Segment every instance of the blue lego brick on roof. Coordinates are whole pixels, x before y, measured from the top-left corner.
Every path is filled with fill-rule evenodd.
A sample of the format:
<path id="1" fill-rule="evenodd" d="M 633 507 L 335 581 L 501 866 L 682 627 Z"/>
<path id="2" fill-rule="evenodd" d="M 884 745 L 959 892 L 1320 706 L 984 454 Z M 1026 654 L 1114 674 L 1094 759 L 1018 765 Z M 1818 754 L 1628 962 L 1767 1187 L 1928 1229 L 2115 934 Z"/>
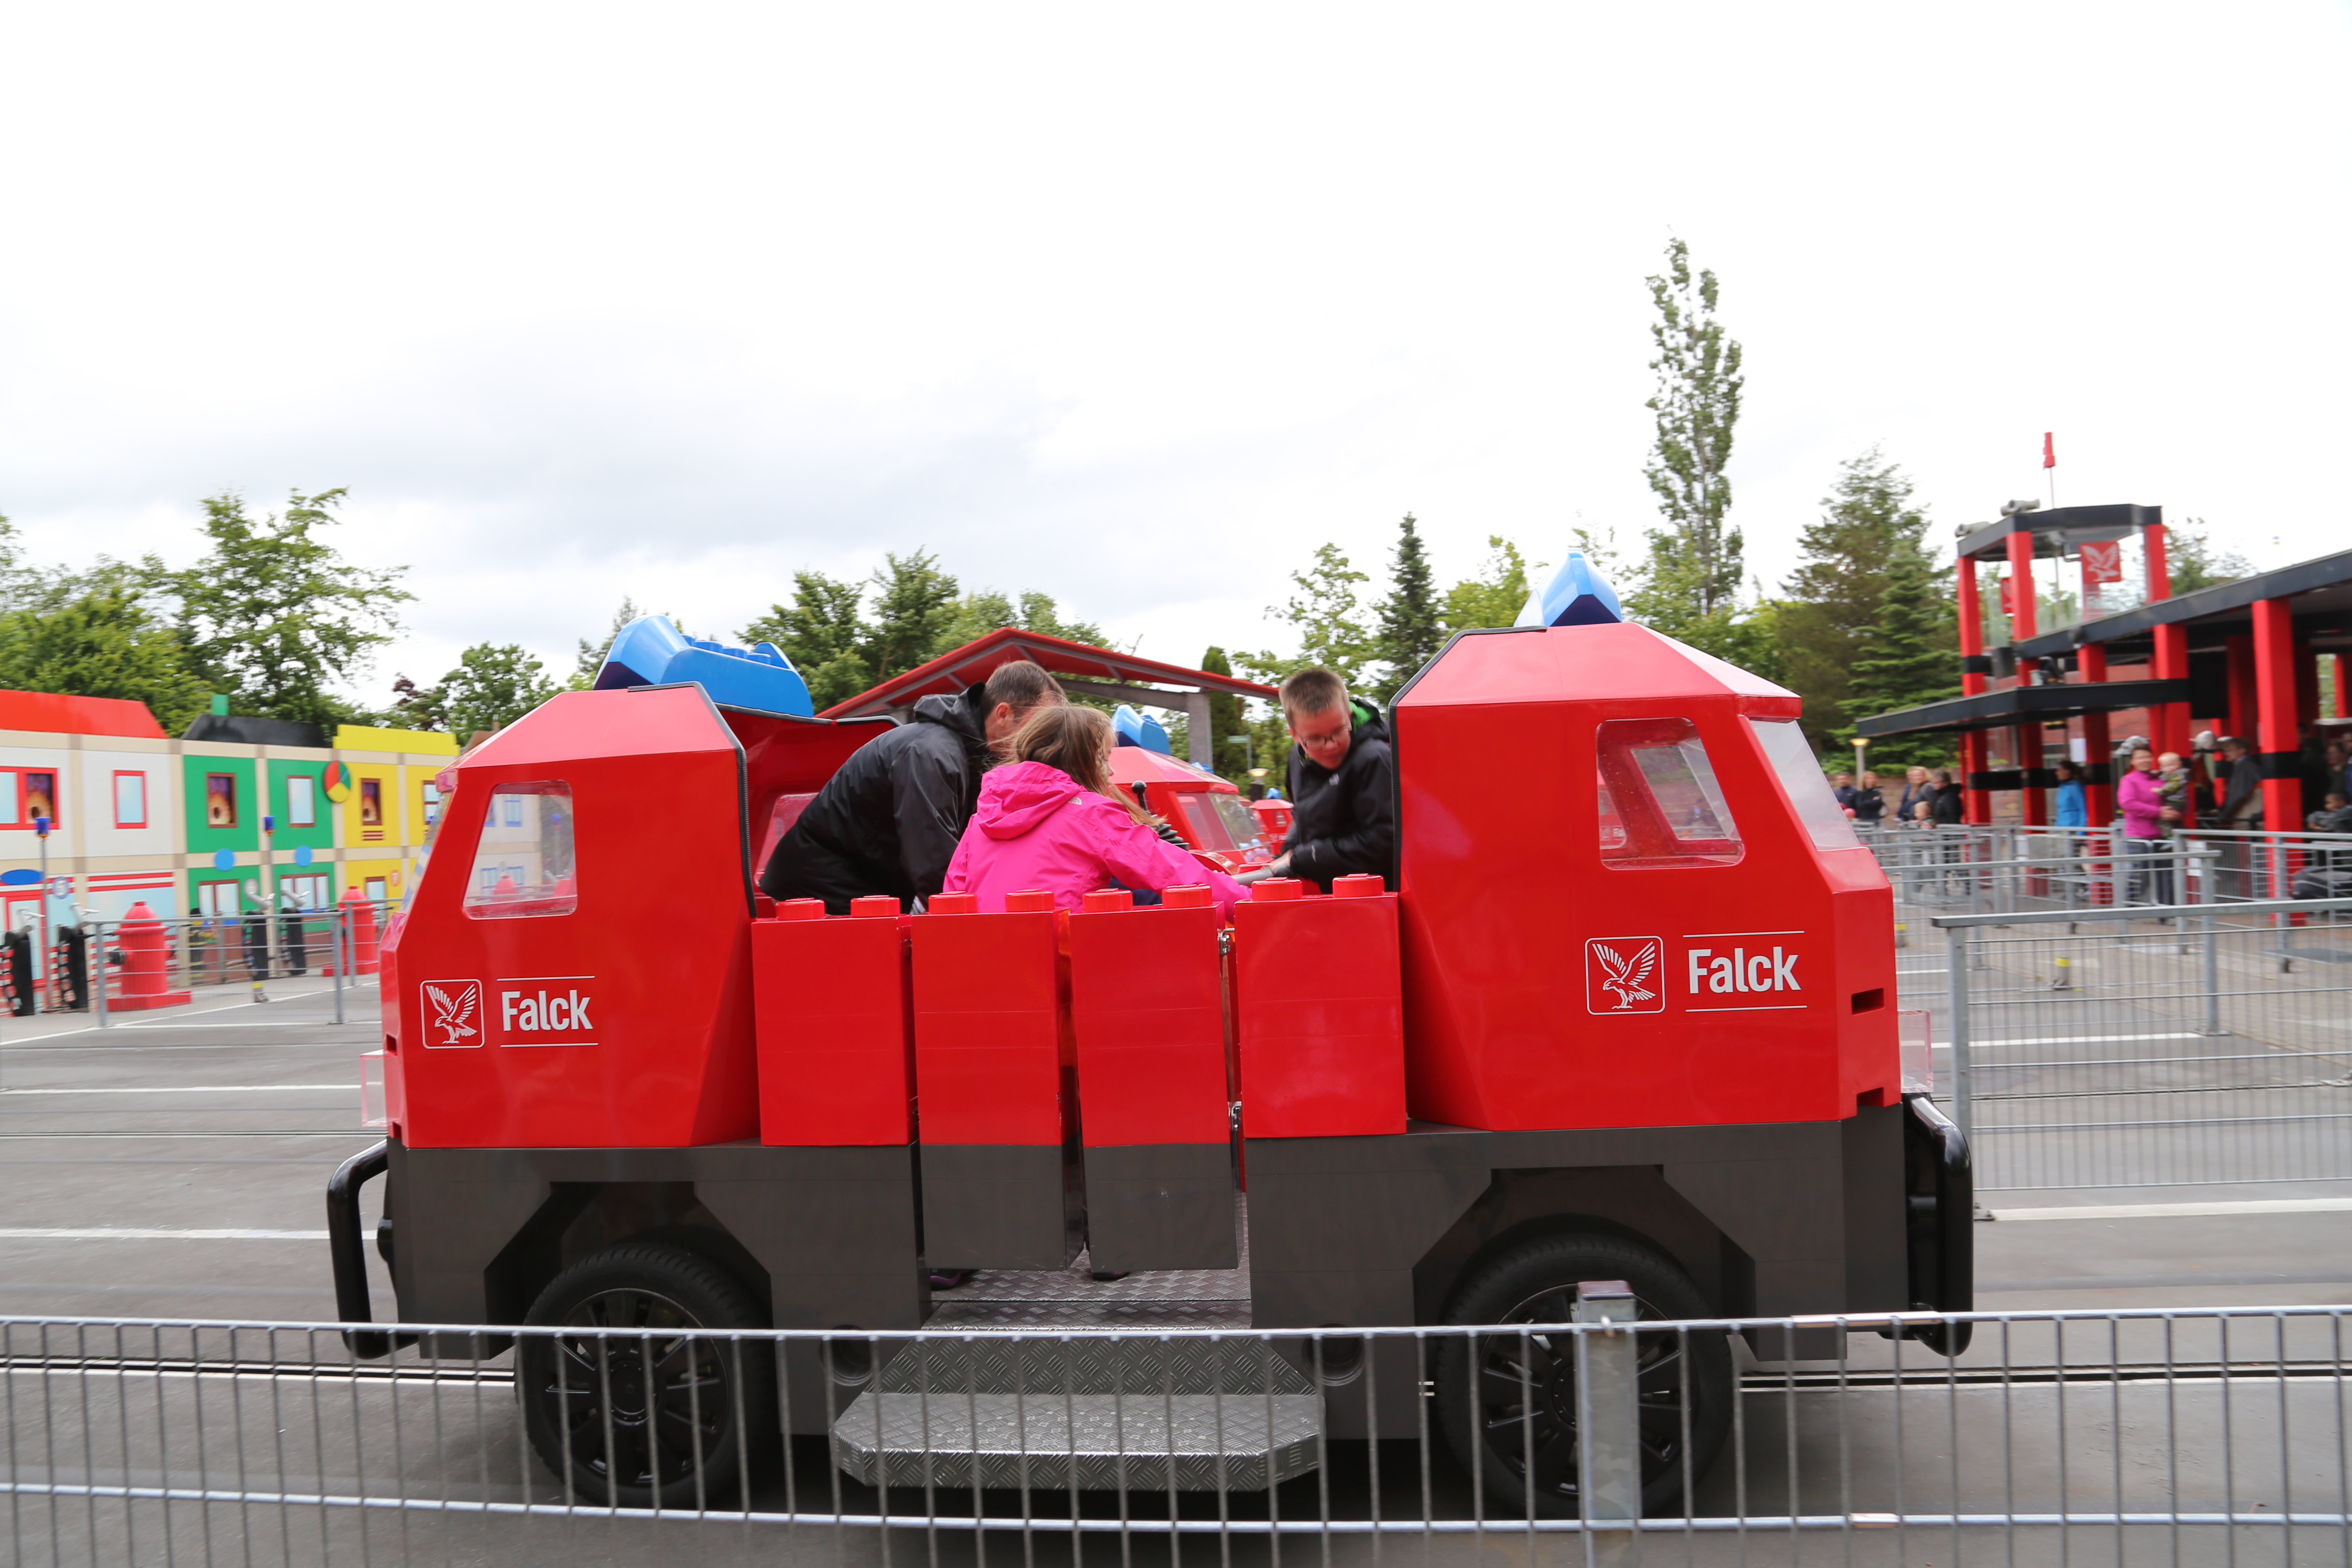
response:
<path id="1" fill-rule="evenodd" d="M 692 681 L 700 685 L 714 702 L 729 706 L 797 716 L 814 716 L 814 708 L 805 681 L 781 649 L 765 641 L 747 650 L 685 637 L 666 616 L 655 615 L 633 620 L 615 636 L 593 687 L 600 690 Z"/>

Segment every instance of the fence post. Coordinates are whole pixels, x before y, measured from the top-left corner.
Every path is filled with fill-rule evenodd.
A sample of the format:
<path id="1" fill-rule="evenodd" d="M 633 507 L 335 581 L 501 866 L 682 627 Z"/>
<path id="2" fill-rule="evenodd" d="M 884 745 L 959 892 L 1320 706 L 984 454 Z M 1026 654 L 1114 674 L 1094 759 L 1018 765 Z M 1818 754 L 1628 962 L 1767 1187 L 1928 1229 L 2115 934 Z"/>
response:
<path id="1" fill-rule="evenodd" d="M 106 984 L 107 961 L 109 950 L 105 921 L 93 921 L 92 926 L 95 936 L 96 949 L 90 979 L 91 1005 L 95 1014 L 96 1027 L 102 1029 L 110 1026 Z"/>
<path id="2" fill-rule="evenodd" d="M 2209 1037 L 2219 1037 L 2222 1032 L 2220 1020 L 2220 979 L 2216 905 L 2210 895 L 2212 878 L 2209 861 L 2207 877 L 2200 880 L 2201 895 L 2198 902 L 2207 911 L 2200 916 L 2205 1014 L 2202 1033 Z"/>
<path id="3" fill-rule="evenodd" d="M 1967 968 L 1969 928 L 1952 927 L 1947 930 L 1953 1086 L 1953 1119 L 1965 1140 L 1972 1140 Z"/>
<path id="4" fill-rule="evenodd" d="M 1641 1447 L 1637 1384 L 1636 1303 L 1624 1281 L 1588 1281 L 1578 1284 L 1574 1316 L 1580 1324 L 1608 1325 L 1576 1333 L 1579 1487 L 1589 1564 L 1626 1561 L 1642 1509 Z"/>
<path id="5" fill-rule="evenodd" d="M 344 931 L 345 915 L 339 900 L 331 909 L 330 926 L 331 966 L 334 979 L 333 991 L 334 997 L 335 1023 L 341 1026 L 345 1021 L 344 981 L 347 965 L 347 943 Z"/>

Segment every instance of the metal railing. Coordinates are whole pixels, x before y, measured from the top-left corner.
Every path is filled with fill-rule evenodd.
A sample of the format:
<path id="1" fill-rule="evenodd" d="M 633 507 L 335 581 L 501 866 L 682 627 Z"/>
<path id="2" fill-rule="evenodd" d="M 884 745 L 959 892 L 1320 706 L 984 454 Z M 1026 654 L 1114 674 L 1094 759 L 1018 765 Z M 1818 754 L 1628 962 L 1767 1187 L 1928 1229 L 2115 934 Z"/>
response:
<path id="1" fill-rule="evenodd" d="M 2352 1546 L 2346 1308 L 2307 1307 L 1635 1321 L 1624 1285 L 1586 1284 L 1549 1298 L 1562 1321 L 1401 1330 L 829 1333 L 676 1329 L 433 1328 L 387 1363 L 359 1360 L 332 1324 L 0 1320 L 7 1447 L 5 1548 L 13 1563 L 634 1562 L 791 1560 L 800 1551 L 856 1551 L 860 1561 L 1033 1560 L 1040 1549 L 1129 1563 L 1137 1550 L 1268 1552 L 1454 1549 L 1626 1563 L 2011 1560 L 2344 1562 Z M 892 1439 L 873 1393 L 894 1377 L 908 1415 Z M 1213 1366 L 1212 1410 L 1175 1385 Z M 1955 1357 L 1903 1334 L 1971 1335 Z M 504 1351 L 489 1361 L 439 1359 L 432 1346 Z M 895 1443 L 883 1464 L 860 1466 L 859 1447 Z M 1034 1379 L 1009 1406 L 1001 1384 Z M 1783 1360 L 1796 1334 L 1812 1361 Z"/>
<path id="2" fill-rule="evenodd" d="M 2284 913 L 2337 921 L 2352 913 L 2352 899 L 1937 915 L 1929 922 L 1945 934 L 1941 953 L 1916 946 L 1897 955 L 1902 1005 L 1928 1012 L 1938 1057 L 1938 1096 L 1971 1139 L 1979 1190 L 2352 1181 L 2352 925 L 2273 927 L 2263 922 Z"/>
<path id="3" fill-rule="evenodd" d="M 150 971 L 148 982 L 170 994 L 186 994 L 192 998 L 240 987 L 255 993 L 272 980 L 326 978 L 333 980 L 338 1022 L 342 1021 L 342 994 L 362 965 L 371 972 L 392 911 L 388 901 L 365 906 L 373 921 L 373 937 L 366 937 L 356 904 L 341 903 L 324 909 L 130 921 L 89 918 L 53 933 L 50 962 L 26 982 L 0 963 L 0 994 L 16 1014 L 89 1013 L 99 1026 L 110 1026 L 124 1010 L 132 957 L 124 944 L 126 931 L 161 935 L 161 967 Z"/>
<path id="4" fill-rule="evenodd" d="M 2032 886 L 2035 897 L 2083 907 L 2126 902 L 2234 902 L 2352 894 L 2352 834 L 2189 827 L 2156 840 L 2131 840 L 2117 825 L 2076 828 L 2003 825 L 1876 830 L 1861 836 L 1898 886 L 1916 886 L 1948 904 L 1948 889 L 1966 889 L 1971 873 L 2005 887 Z"/>

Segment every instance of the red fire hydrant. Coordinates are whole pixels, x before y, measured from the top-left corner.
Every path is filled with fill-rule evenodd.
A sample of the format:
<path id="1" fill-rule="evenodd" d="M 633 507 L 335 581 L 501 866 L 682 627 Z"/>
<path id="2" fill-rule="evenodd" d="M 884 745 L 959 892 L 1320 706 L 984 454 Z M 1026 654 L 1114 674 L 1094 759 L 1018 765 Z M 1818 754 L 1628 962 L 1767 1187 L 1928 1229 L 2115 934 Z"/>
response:
<path id="1" fill-rule="evenodd" d="M 357 887 L 348 889 L 341 901 L 352 974 L 373 974 L 381 970 L 380 934 L 374 906 Z M 335 973 L 331 964 L 325 973 Z"/>
<path id="2" fill-rule="evenodd" d="M 190 1004 L 192 992 L 169 990 L 169 942 L 166 931 L 148 904 L 142 900 L 133 903 L 116 929 L 117 942 L 124 953 L 121 994 L 108 997 L 108 1005 L 112 1010 L 135 1011 Z"/>

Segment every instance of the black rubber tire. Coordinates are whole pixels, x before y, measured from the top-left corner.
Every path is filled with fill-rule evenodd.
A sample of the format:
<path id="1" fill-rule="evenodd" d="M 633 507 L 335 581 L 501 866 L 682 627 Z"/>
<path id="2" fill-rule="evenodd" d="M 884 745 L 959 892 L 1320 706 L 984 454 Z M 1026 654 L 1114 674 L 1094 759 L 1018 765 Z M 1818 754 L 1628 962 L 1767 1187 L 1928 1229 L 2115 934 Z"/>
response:
<path id="1" fill-rule="evenodd" d="M 1483 1477 L 1495 1512 L 1525 1516 L 1530 1438 L 1537 1478 L 1535 1512 L 1542 1518 L 1578 1516 L 1574 1365 L 1569 1353 L 1554 1355 L 1547 1335 L 1451 1337 L 1439 1344 L 1433 1382 L 1440 1429 L 1465 1472 Z M 1480 1267 L 1459 1285 L 1442 1321 L 1450 1324 L 1493 1325 L 1572 1321 L 1577 1282 L 1622 1279 L 1633 1292 L 1642 1320 L 1717 1317 L 1685 1272 L 1663 1254 L 1619 1237 L 1562 1232 L 1517 1247 Z M 1729 1429 L 1733 1367 L 1727 1334 L 1690 1332 L 1687 1336 L 1641 1335 L 1639 1355 L 1644 1514 L 1675 1511 L 1686 1475 L 1696 1483 L 1719 1457 Z M 1686 1463 L 1683 1388 L 1689 1388 Z M 1474 1426 L 1486 1442 L 1483 1456 L 1474 1442 Z"/>
<path id="2" fill-rule="evenodd" d="M 525 1319 L 530 1326 L 642 1329 L 644 1336 L 519 1335 L 516 1383 L 528 1436 L 544 1462 L 584 1502 L 641 1508 L 693 1508 L 729 1500 L 776 1427 L 773 1347 L 766 1342 L 675 1338 L 664 1330 L 764 1328 L 753 1299 L 739 1281 L 709 1259 L 676 1245 L 638 1242 L 613 1247 L 567 1268 L 543 1289 Z"/>

